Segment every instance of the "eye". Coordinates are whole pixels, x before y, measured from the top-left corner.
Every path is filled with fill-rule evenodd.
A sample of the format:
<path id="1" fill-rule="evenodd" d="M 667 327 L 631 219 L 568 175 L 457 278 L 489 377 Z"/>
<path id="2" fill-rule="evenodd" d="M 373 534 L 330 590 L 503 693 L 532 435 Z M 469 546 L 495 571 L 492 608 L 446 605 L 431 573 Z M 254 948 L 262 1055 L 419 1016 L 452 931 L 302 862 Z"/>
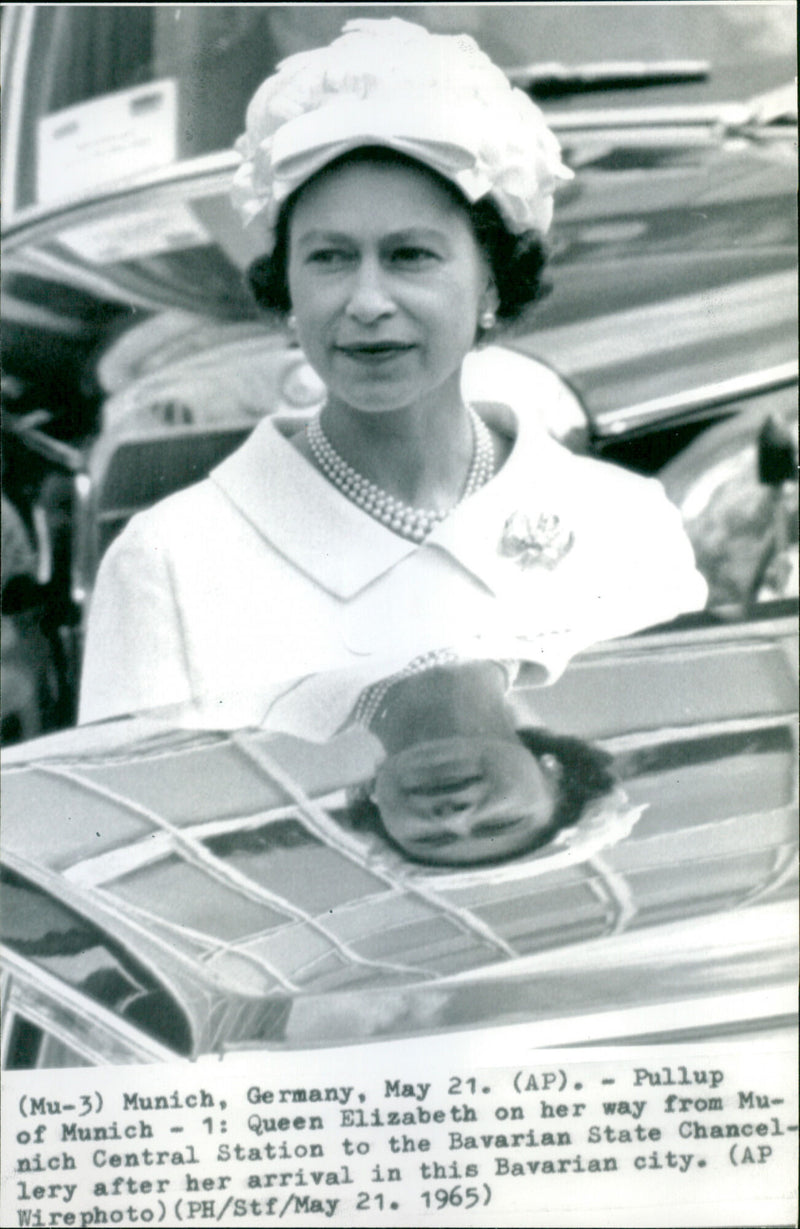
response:
<path id="1" fill-rule="evenodd" d="M 391 256 L 393 262 L 408 266 L 421 265 L 437 261 L 439 257 L 437 253 L 431 249 L 420 246 L 409 244 L 393 249 Z"/>
<path id="2" fill-rule="evenodd" d="M 346 265 L 352 258 L 352 253 L 342 248 L 328 247 L 319 247 L 311 250 L 306 257 L 306 263 L 325 268 L 336 268 Z"/>
<path id="3" fill-rule="evenodd" d="M 415 846 L 430 848 L 443 847 L 448 845 L 452 845 L 458 842 L 460 838 L 456 834 L 449 832 L 441 832 L 436 833 L 413 835 L 410 839 Z"/>
<path id="4" fill-rule="evenodd" d="M 474 837 L 492 836 L 517 825 L 521 819 L 500 819 L 493 821 L 489 820 L 478 823 L 471 828 L 470 835 Z"/>

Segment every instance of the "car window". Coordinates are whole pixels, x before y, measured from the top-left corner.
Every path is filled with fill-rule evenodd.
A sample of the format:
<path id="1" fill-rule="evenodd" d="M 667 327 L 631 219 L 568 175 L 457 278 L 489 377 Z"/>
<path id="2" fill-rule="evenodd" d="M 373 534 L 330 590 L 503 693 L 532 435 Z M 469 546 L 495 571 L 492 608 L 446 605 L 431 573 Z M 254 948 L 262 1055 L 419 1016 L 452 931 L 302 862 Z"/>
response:
<path id="1" fill-rule="evenodd" d="M 22 876 L 3 867 L 3 939 L 12 952 L 37 966 L 121 1018 L 134 1023 L 146 1033 L 181 1053 L 189 1052 L 190 1040 L 186 1017 L 174 999 L 147 970 L 131 959 L 95 925 Z M 35 1027 L 20 1020 L 13 1045 L 23 1065 L 40 1061 L 40 1047 L 55 1044 L 40 1030 L 38 1034 L 29 1031 Z"/>
<path id="2" fill-rule="evenodd" d="M 736 416 L 707 429 L 664 467 L 660 476 L 670 497 L 680 509 L 700 568 L 709 586 L 708 608 L 749 617 L 775 603 L 798 598 L 798 488 L 796 478 L 797 456 L 797 389 L 790 387 L 755 399 Z"/>
<path id="3" fill-rule="evenodd" d="M 30 63 L 20 132 L 14 146 L 25 154 L 16 158 L 15 208 L 54 202 L 75 190 L 86 196 L 121 174 L 141 173 L 230 147 L 241 129 L 245 105 L 257 86 L 284 56 L 330 42 L 349 18 L 399 15 L 440 32 L 470 32 L 497 63 L 509 67 L 556 61 L 568 65 L 606 60 L 643 62 L 705 56 L 714 66 L 712 85 L 685 86 L 676 98 L 673 87 L 648 89 L 648 102 L 742 97 L 792 77 L 794 68 L 791 6 L 711 6 L 714 12 L 670 13 L 668 25 L 663 14 L 640 5 L 636 18 L 623 28 L 607 13 L 611 6 L 595 5 L 584 13 L 579 28 L 555 6 L 467 5 L 171 5 L 69 5 L 31 6 Z M 587 96 L 589 105 L 629 105 L 639 94 L 616 90 Z M 758 49 L 756 60 L 740 65 L 742 45 Z M 587 105 L 586 94 L 557 103 Z"/>
<path id="4" fill-rule="evenodd" d="M 8 1037 L 3 1062 L 6 1070 L 84 1066 L 91 1065 L 90 1060 L 72 1046 L 20 1014 L 15 1014 L 7 1025 Z"/>

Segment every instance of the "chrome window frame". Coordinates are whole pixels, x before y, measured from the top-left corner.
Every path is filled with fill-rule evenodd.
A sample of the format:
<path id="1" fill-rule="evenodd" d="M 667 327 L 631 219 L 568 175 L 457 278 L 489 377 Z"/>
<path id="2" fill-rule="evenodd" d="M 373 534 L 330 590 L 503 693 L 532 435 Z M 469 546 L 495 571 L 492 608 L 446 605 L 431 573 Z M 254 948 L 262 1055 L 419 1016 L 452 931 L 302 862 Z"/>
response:
<path id="1" fill-rule="evenodd" d="M 33 965 L 3 944 L 0 955 L 4 971 L 2 1037 L 3 1066 L 7 1069 L 8 1050 L 15 1022 L 20 1017 L 39 1028 L 95 1065 L 164 1061 L 189 1061 L 168 1047 L 153 1039 L 52 975 Z"/>

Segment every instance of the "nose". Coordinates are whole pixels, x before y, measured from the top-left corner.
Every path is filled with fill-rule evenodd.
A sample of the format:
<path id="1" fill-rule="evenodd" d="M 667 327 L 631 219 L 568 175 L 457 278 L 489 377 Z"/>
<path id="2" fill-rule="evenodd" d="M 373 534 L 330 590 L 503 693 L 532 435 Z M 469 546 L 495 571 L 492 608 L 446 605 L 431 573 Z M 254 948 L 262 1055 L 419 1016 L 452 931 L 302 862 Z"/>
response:
<path id="1" fill-rule="evenodd" d="M 476 821 L 476 817 L 472 806 L 468 804 L 464 805 L 452 804 L 438 809 L 435 817 L 437 830 L 446 832 L 459 839 L 471 837 L 472 829 Z"/>
<path id="2" fill-rule="evenodd" d="M 385 273 L 378 260 L 363 259 L 355 272 L 345 313 L 351 318 L 363 324 L 371 324 L 394 313 L 395 304 L 388 287 Z"/>

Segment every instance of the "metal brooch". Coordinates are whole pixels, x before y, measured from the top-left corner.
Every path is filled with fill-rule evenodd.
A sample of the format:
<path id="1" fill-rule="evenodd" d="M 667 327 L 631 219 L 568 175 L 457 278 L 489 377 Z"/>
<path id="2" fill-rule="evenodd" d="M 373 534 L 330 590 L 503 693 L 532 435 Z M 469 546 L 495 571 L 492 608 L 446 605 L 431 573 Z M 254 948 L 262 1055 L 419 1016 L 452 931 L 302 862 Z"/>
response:
<path id="1" fill-rule="evenodd" d="M 506 519 L 499 547 L 500 554 L 513 559 L 522 568 L 541 565 L 548 569 L 554 568 L 574 545 L 574 533 L 562 525 L 560 518 L 554 514 L 541 514 L 535 520 L 523 512 L 515 511 Z"/>

